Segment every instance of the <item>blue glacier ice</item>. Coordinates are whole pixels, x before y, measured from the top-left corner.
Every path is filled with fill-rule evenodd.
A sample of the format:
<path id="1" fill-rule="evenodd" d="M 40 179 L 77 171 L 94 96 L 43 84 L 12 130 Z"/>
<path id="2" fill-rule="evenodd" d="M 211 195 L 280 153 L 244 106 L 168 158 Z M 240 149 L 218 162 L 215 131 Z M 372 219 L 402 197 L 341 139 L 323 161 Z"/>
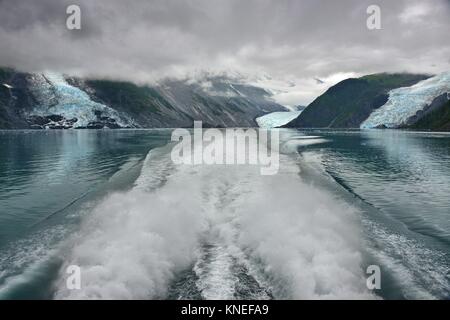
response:
<path id="1" fill-rule="evenodd" d="M 390 91 L 388 102 L 370 114 L 370 116 L 359 126 L 364 129 L 384 126 L 388 128 L 395 128 L 405 124 L 409 118 L 415 115 L 418 111 L 423 110 L 426 106 L 430 105 L 435 98 L 446 93 L 450 93 L 450 72 L 445 72 L 425 80 L 421 81 L 410 87 L 398 88 Z"/>
<path id="2" fill-rule="evenodd" d="M 102 116 L 111 118 L 116 120 L 116 123 L 122 127 L 134 127 L 133 121 L 124 115 L 109 107 L 91 100 L 88 94 L 79 88 L 71 85 L 67 82 L 63 75 L 54 73 L 45 73 L 41 74 L 33 74 L 31 81 L 31 89 L 39 104 L 28 114 L 31 115 L 45 116 L 53 114 L 61 115 L 67 119 L 78 119 L 73 127 L 86 127 L 90 122 L 94 122 L 98 119 L 94 111 L 100 111 Z"/>
<path id="3" fill-rule="evenodd" d="M 299 116 L 302 111 L 288 111 L 284 112 L 273 112 L 260 117 L 256 119 L 256 121 L 261 128 L 274 128 L 279 127 L 285 124 L 286 124 Z"/>

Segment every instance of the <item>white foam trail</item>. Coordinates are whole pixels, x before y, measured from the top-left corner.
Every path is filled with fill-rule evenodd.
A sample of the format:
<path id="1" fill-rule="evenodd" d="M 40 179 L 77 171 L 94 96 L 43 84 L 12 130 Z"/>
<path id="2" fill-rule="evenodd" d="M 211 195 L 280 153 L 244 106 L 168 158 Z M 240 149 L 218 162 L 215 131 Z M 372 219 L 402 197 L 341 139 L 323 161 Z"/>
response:
<path id="1" fill-rule="evenodd" d="M 203 205 L 208 213 L 209 230 L 202 240 L 204 244 L 200 250 L 201 254 L 194 268 L 196 274 L 198 278 L 196 285 L 204 299 L 230 299 L 239 298 L 243 294 L 237 292 L 239 285 L 245 292 L 245 299 L 268 299 L 269 297 L 265 291 L 261 278 L 257 271 L 241 249 L 237 240 L 240 232 L 238 215 L 235 205 L 236 199 L 243 196 L 251 191 L 251 181 L 253 176 L 247 171 L 227 169 L 228 174 L 218 180 L 214 172 L 218 167 L 202 178 L 209 189 L 203 193 Z M 252 278 L 257 283 L 250 288 L 240 284 L 243 276 Z"/>
<path id="2" fill-rule="evenodd" d="M 7 247 L 0 255 L 0 300 L 4 298 L 8 299 L 10 293 L 14 291 L 18 286 L 32 282 L 38 276 L 43 274 L 47 271 L 45 267 L 53 259 L 57 256 L 58 250 L 55 245 L 60 239 L 66 235 L 67 230 L 59 225 L 46 230 L 46 232 L 34 234 L 28 238 L 22 239 Z"/>
<path id="3" fill-rule="evenodd" d="M 363 223 L 370 236 L 370 243 L 367 243 L 368 250 L 380 263 L 385 269 L 386 267 L 399 283 L 403 295 L 408 299 L 438 299 L 446 296 L 449 286 L 449 280 L 450 268 L 445 261 L 445 254 L 436 250 L 431 250 L 426 248 L 415 240 L 407 238 L 399 234 L 393 233 L 386 230 L 377 223 L 364 218 Z"/>
<path id="4" fill-rule="evenodd" d="M 198 236 L 203 228 L 201 219 L 202 209 L 194 185 L 186 191 L 189 181 L 178 180 L 177 183 L 167 183 L 164 188 L 153 193 L 146 193 L 139 190 L 114 194 L 105 199 L 92 213 L 76 236 L 66 265 L 80 265 L 82 272 L 82 290 L 66 290 L 63 282 L 55 297 L 62 298 L 113 299 L 152 298 L 164 297 L 169 283 L 175 273 L 189 266 L 193 262 Z"/>
<path id="5" fill-rule="evenodd" d="M 280 176 L 270 181 L 262 181 L 256 186 L 255 190 L 242 201 L 240 209 L 243 214 L 241 220 L 242 230 L 239 241 L 264 262 L 266 271 L 273 279 L 273 291 L 276 297 L 307 299 L 338 298 L 367 298 L 371 296 L 366 292 L 360 267 L 361 261 L 358 228 L 355 210 L 344 203 L 290 175 Z M 269 184 L 270 188 L 265 187 Z"/>
<path id="6" fill-rule="evenodd" d="M 194 270 L 199 279 L 196 284 L 201 293 L 203 298 L 208 300 L 229 299 L 233 299 L 235 290 L 235 285 L 238 280 L 232 269 L 233 265 L 233 260 L 231 255 L 227 253 L 227 248 L 220 245 L 214 244 L 204 250 L 203 254 L 195 265 Z"/>
<path id="7" fill-rule="evenodd" d="M 168 177 L 174 173 L 176 169 L 176 167 L 170 159 L 167 159 L 167 156 L 170 152 L 173 144 L 169 143 L 169 144 L 163 147 L 152 149 L 148 154 L 144 161 L 143 168 L 140 175 L 135 183 L 135 190 L 150 191 L 154 190 L 160 187 L 167 181 Z"/>
<path id="8" fill-rule="evenodd" d="M 359 227 L 356 210 L 327 193 L 305 183 L 299 178 L 297 165 L 293 157 L 283 155 L 280 159 L 280 173 L 270 176 L 261 176 L 259 166 L 241 165 L 179 165 L 165 177 L 165 183 L 150 192 L 138 188 L 126 193 L 112 194 L 101 203 L 84 222 L 80 231 L 73 240 L 65 265 L 76 264 L 82 269 L 82 290 L 69 290 L 65 288 L 65 276 L 62 271 L 56 298 L 120 299 L 145 298 L 164 298 L 170 283 L 176 273 L 195 265 L 200 279 L 197 285 L 205 298 L 232 297 L 236 280 L 232 268 L 237 263 L 247 264 L 251 261 L 258 261 L 269 286 L 276 298 L 318 299 L 323 298 L 369 298 L 373 296 L 366 291 L 361 264 Z M 212 259 L 205 259 L 200 252 L 206 242 L 211 248 Z M 153 163 L 151 167 L 143 166 L 143 173 L 159 166 Z M 169 154 L 158 163 L 170 161 Z"/>

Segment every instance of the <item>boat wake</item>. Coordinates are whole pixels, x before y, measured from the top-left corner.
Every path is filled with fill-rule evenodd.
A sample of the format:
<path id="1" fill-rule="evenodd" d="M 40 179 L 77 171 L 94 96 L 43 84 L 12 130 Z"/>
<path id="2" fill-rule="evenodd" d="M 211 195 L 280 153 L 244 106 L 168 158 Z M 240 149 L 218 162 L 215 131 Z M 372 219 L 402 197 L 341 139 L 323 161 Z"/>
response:
<path id="1" fill-rule="evenodd" d="M 84 221 L 80 229 L 69 242 L 55 298 L 81 299 L 150 299 L 161 298 L 248 299 L 292 298 L 307 299 L 334 298 L 370 298 L 374 296 L 366 290 L 364 274 L 361 266 L 360 229 L 357 210 L 334 196 L 303 181 L 299 175 L 296 154 L 280 154 L 280 173 L 270 176 L 262 176 L 257 165 L 174 165 L 170 160 L 170 146 L 150 151 L 134 189 L 124 193 L 114 193 L 105 198 Z M 67 290 L 65 268 L 70 265 L 77 265 L 81 267 L 82 286 L 80 290 Z M 305 137 L 297 137 L 302 145 Z M 313 136 L 313 143 L 321 143 Z"/>

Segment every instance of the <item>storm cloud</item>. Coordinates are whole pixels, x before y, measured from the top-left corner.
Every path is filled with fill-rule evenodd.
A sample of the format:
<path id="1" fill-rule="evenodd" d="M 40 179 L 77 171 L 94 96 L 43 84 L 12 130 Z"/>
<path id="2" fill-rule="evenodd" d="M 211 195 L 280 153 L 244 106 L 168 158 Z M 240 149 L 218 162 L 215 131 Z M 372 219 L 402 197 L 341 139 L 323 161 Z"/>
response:
<path id="1" fill-rule="evenodd" d="M 156 1 L 83 0 L 0 0 L 0 65 L 13 67 L 23 71 L 56 71 L 74 75 L 129 80 L 138 83 L 154 83 L 167 77 L 184 78 L 195 78 L 205 74 L 225 74 L 242 77 L 250 82 L 278 89 L 277 100 L 288 105 L 305 104 L 331 85 L 347 77 L 379 72 L 408 72 L 435 73 L 450 70 L 450 2 L 446 0 L 417 1 L 413 0 L 394 1 L 354 0 L 333 1 L 321 0 L 163 0 Z M 67 30 L 66 25 L 66 9 L 72 3 L 81 7 L 81 30 Z M 377 4 L 381 9 L 381 30 L 369 30 L 366 25 L 368 5 Z"/>

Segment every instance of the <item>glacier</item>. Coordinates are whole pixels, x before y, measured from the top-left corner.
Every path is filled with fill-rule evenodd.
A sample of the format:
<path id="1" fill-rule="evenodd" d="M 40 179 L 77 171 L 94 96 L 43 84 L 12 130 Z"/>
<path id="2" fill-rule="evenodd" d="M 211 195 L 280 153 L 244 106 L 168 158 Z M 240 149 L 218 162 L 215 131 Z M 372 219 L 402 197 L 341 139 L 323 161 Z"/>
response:
<path id="1" fill-rule="evenodd" d="M 405 87 L 394 89 L 390 91 L 388 101 L 382 106 L 374 111 L 370 115 L 360 126 L 361 129 L 367 129 L 380 127 L 393 128 L 397 128 L 406 124 L 408 119 L 431 104 L 434 99 L 446 93 L 450 94 L 450 72 L 445 72 L 422 81 L 410 87 Z"/>
<path id="2" fill-rule="evenodd" d="M 37 116 L 60 115 L 67 119 L 77 119 L 73 128 L 86 127 L 90 123 L 95 123 L 98 119 L 98 115 L 112 119 L 121 127 L 136 127 L 132 120 L 109 107 L 91 100 L 88 94 L 84 91 L 68 83 L 63 75 L 49 72 L 40 74 L 33 74 L 31 80 L 31 90 L 39 103 L 27 114 L 30 116 Z"/>
<path id="3" fill-rule="evenodd" d="M 274 128 L 279 127 L 285 124 L 286 124 L 296 118 L 300 115 L 302 111 L 288 111 L 284 112 L 282 111 L 280 112 L 273 112 L 260 117 L 256 119 L 257 124 L 262 128 Z"/>

